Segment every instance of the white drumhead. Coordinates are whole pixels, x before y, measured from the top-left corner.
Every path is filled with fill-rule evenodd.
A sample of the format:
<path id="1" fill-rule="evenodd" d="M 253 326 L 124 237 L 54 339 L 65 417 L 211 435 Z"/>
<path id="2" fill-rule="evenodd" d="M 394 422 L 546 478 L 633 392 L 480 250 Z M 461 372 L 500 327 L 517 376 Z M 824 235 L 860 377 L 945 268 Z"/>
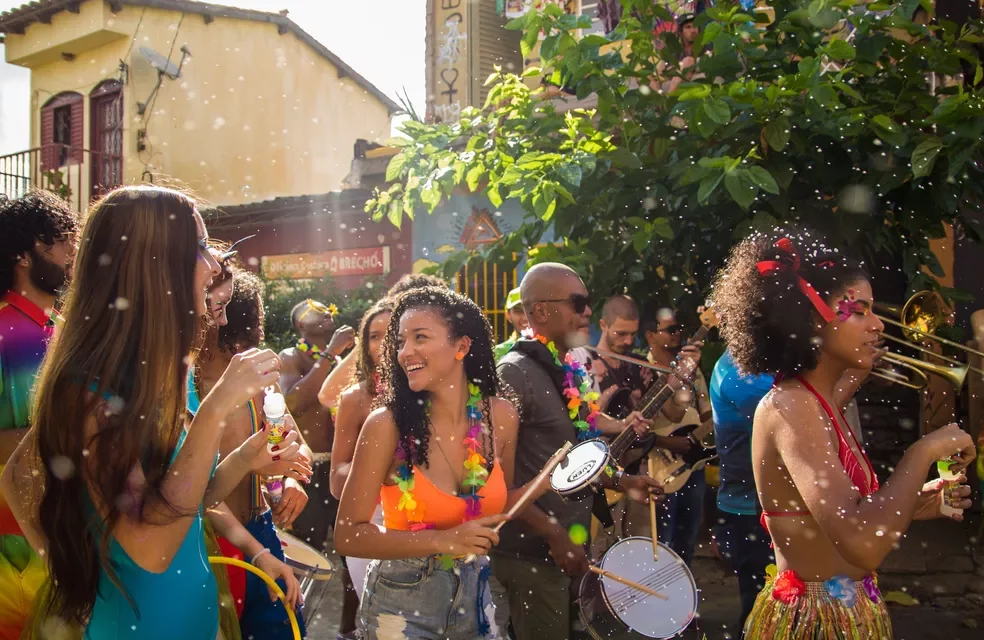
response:
<path id="1" fill-rule="evenodd" d="M 589 440 L 573 447 L 568 453 L 566 457 L 551 473 L 550 480 L 552 488 L 559 493 L 566 494 L 579 490 L 594 481 L 603 471 L 609 460 L 609 447 L 601 440 Z"/>
<path id="2" fill-rule="evenodd" d="M 601 580 L 608 605 L 633 631 L 650 638 L 671 638 L 686 628 L 694 617 L 697 609 L 697 589 L 690 571 L 677 554 L 664 545 L 660 545 L 658 562 L 653 560 L 653 546 L 650 538 L 630 537 L 619 541 L 605 553 L 600 567 L 614 574 L 647 586 L 667 596 L 668 600 L 662 600 L 602 576 Z"/>
<path id="3" fill-rule="evenodd" d="M 328 580 L 332 577 L 334 570 L 333 566 L 329 558 L 319 553 L 311 546 L 303 542 L 294 536 L 278 529 L 277 534 L 281 542 L 287 564 L 298 571 L 294 572 L 306 575 L 310 573 L 312 578 L 316 580 Z"/>

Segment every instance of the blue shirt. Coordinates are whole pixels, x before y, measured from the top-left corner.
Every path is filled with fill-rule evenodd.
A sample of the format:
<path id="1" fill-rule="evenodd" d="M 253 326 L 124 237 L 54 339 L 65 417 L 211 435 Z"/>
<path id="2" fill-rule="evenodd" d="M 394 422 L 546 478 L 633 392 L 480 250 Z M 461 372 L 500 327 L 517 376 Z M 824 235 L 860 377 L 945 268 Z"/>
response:
<path id="1" fill-rule="evenodd" d="M 773 386 L 774 376 L 767 374 L 745 377 L 740 374 L 729 352 L 725 352 L 715 365 L 710 383 L 709 393 L 713 412 L 715 439 L 720 459 L 720 483 L 717 500 L 718 508 L 725 512 L 741 515 L 757 515 L 757 499 L 752 463 L 751 441 L 754 414 L 759 402 Z"/>
<path id="2" fill-rule="evenodd" d="M 136 612 L 120 590 L 114 585 L 105 571 L 101 571 L 97 596 L 90 620 L 85 630 L 85 640 L 120 640 L 127 637 L 136 640 L 171 640 L 175 638 L 211 640 L 215 638 L 219 628 L 218 592 L 214 574 L 209 563 L 205 542 L 201 508 L 193 520 L 183 542 L 167 570 L 162 573 L 151 573 L 138 566 L 115 539 L 110 541 L 109 558 L 121 583 L 133 600 Z M 175 453 L 175 459 L 186 437 L 183 431 Z M 97 524 L 93 533 L 97 541 L 100 535 Z"/>

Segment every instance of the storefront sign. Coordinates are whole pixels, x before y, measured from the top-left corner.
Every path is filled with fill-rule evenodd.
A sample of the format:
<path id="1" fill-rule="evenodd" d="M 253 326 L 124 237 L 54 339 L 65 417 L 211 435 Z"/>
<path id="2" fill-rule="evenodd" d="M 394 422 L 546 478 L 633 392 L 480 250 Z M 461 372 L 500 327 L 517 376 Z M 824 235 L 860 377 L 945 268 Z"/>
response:
<path id="1" fill-rule="evenodd" d="M 390 272 L 390 248 L 386 246 L 373 247 L 315 253 L 291 254 L 262 257 L 262 272 L 268 279 L 314 279 L 326 276 L 362 276 L 386 274 Z"/>

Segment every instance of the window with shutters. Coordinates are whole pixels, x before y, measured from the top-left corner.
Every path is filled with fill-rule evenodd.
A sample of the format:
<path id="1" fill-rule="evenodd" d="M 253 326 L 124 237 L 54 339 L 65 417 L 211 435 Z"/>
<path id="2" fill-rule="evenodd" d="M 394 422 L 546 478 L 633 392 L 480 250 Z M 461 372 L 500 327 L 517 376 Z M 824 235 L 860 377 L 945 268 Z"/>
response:
<path id="1" fill-rule="evenodd" d="M 42 166 L 45 171 L 72 164 L 82 163 L 84 143 L 83 95 L 73 92 L 65 92 L 52 97 L 41 109 L 41 144 Z"/>

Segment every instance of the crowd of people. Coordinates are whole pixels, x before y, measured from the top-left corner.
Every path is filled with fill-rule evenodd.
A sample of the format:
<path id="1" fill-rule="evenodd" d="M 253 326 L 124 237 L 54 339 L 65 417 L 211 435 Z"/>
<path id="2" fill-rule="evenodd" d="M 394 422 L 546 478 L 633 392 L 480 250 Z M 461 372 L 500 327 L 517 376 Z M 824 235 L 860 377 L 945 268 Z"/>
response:
<path id="1" fill-rule="evenodd" d="M 742 627 L 746 638 L 891 638 L 891 624 L 875 578 L 879 565 L 913 520 L 945 517 L 942 507 L 968 508 L 969 487 L 925 480 L 939 459 L 963 470 L 974 458 L 975 444 L 956 424 L 935 431 L 913 444 L 889 477 L 878 479 L 865 453 L 859 428 L 843 412 L 883 353 L 871 286 L 863 267 L 804 231 L 755 234 L 737 244 L 711 294 L 726 349 L 707 382 L 699 368 L 703 342 L 689 340 L 673 305 L 642 309 L 629 297 L 615 294 L 603 302 L 596 345 L 590 345 L 593 295 L 573 269 L 555 262 L 532 265 L 505 303 L 514 334 L 497 346 L 483 310 L 434 276 L 407 275 L 366 311 L 358 328 L 335 325 L 336 306 L 306 299 L 291 311 L 298 342 L 279 354 L 264 348 L 263 282 L 239 264 L 236 249 L 211 239 L 193 198 L 169 189 L 147 186 L 114 189 L 81 216 L 52 194 L 38 192 L 0 203 L 0 491 L 0 638 L 290 638 L 305 634 L 303 591 L 282 545 L 286 531 L 322 554 L 332 545 L 344 557 L 346 592 L 339 637 L 567 639 L 592 620 L 578 617 L 577 584 L 616 538 L 653 536 L 648 504 L 657 503 L 659 540 L 685 565 L 693 564 L 708 483 L 700 464 L 684 475 L 652 478 L 648 470 L 659 461 L 686 459 L 710 445 L 695 433 L 713 434 L 720 466 L 715 537 L 720 554 L 738 575 Z M 637 443 L 633 461 L 614 460 L 585 497 L 563 497 L 540 477 L 545 465 L 567 442 L 612 441 L 624 433 Z M 286 435 L 274 444 L 265 407 L 278 392 L 286 399 Z M 211 564 L 214 556 L 237 558 L 275 580 L 283 596 L 253 572 Z M 654 402 L 653 388 L 669 388 L 665 401 Z"/>

